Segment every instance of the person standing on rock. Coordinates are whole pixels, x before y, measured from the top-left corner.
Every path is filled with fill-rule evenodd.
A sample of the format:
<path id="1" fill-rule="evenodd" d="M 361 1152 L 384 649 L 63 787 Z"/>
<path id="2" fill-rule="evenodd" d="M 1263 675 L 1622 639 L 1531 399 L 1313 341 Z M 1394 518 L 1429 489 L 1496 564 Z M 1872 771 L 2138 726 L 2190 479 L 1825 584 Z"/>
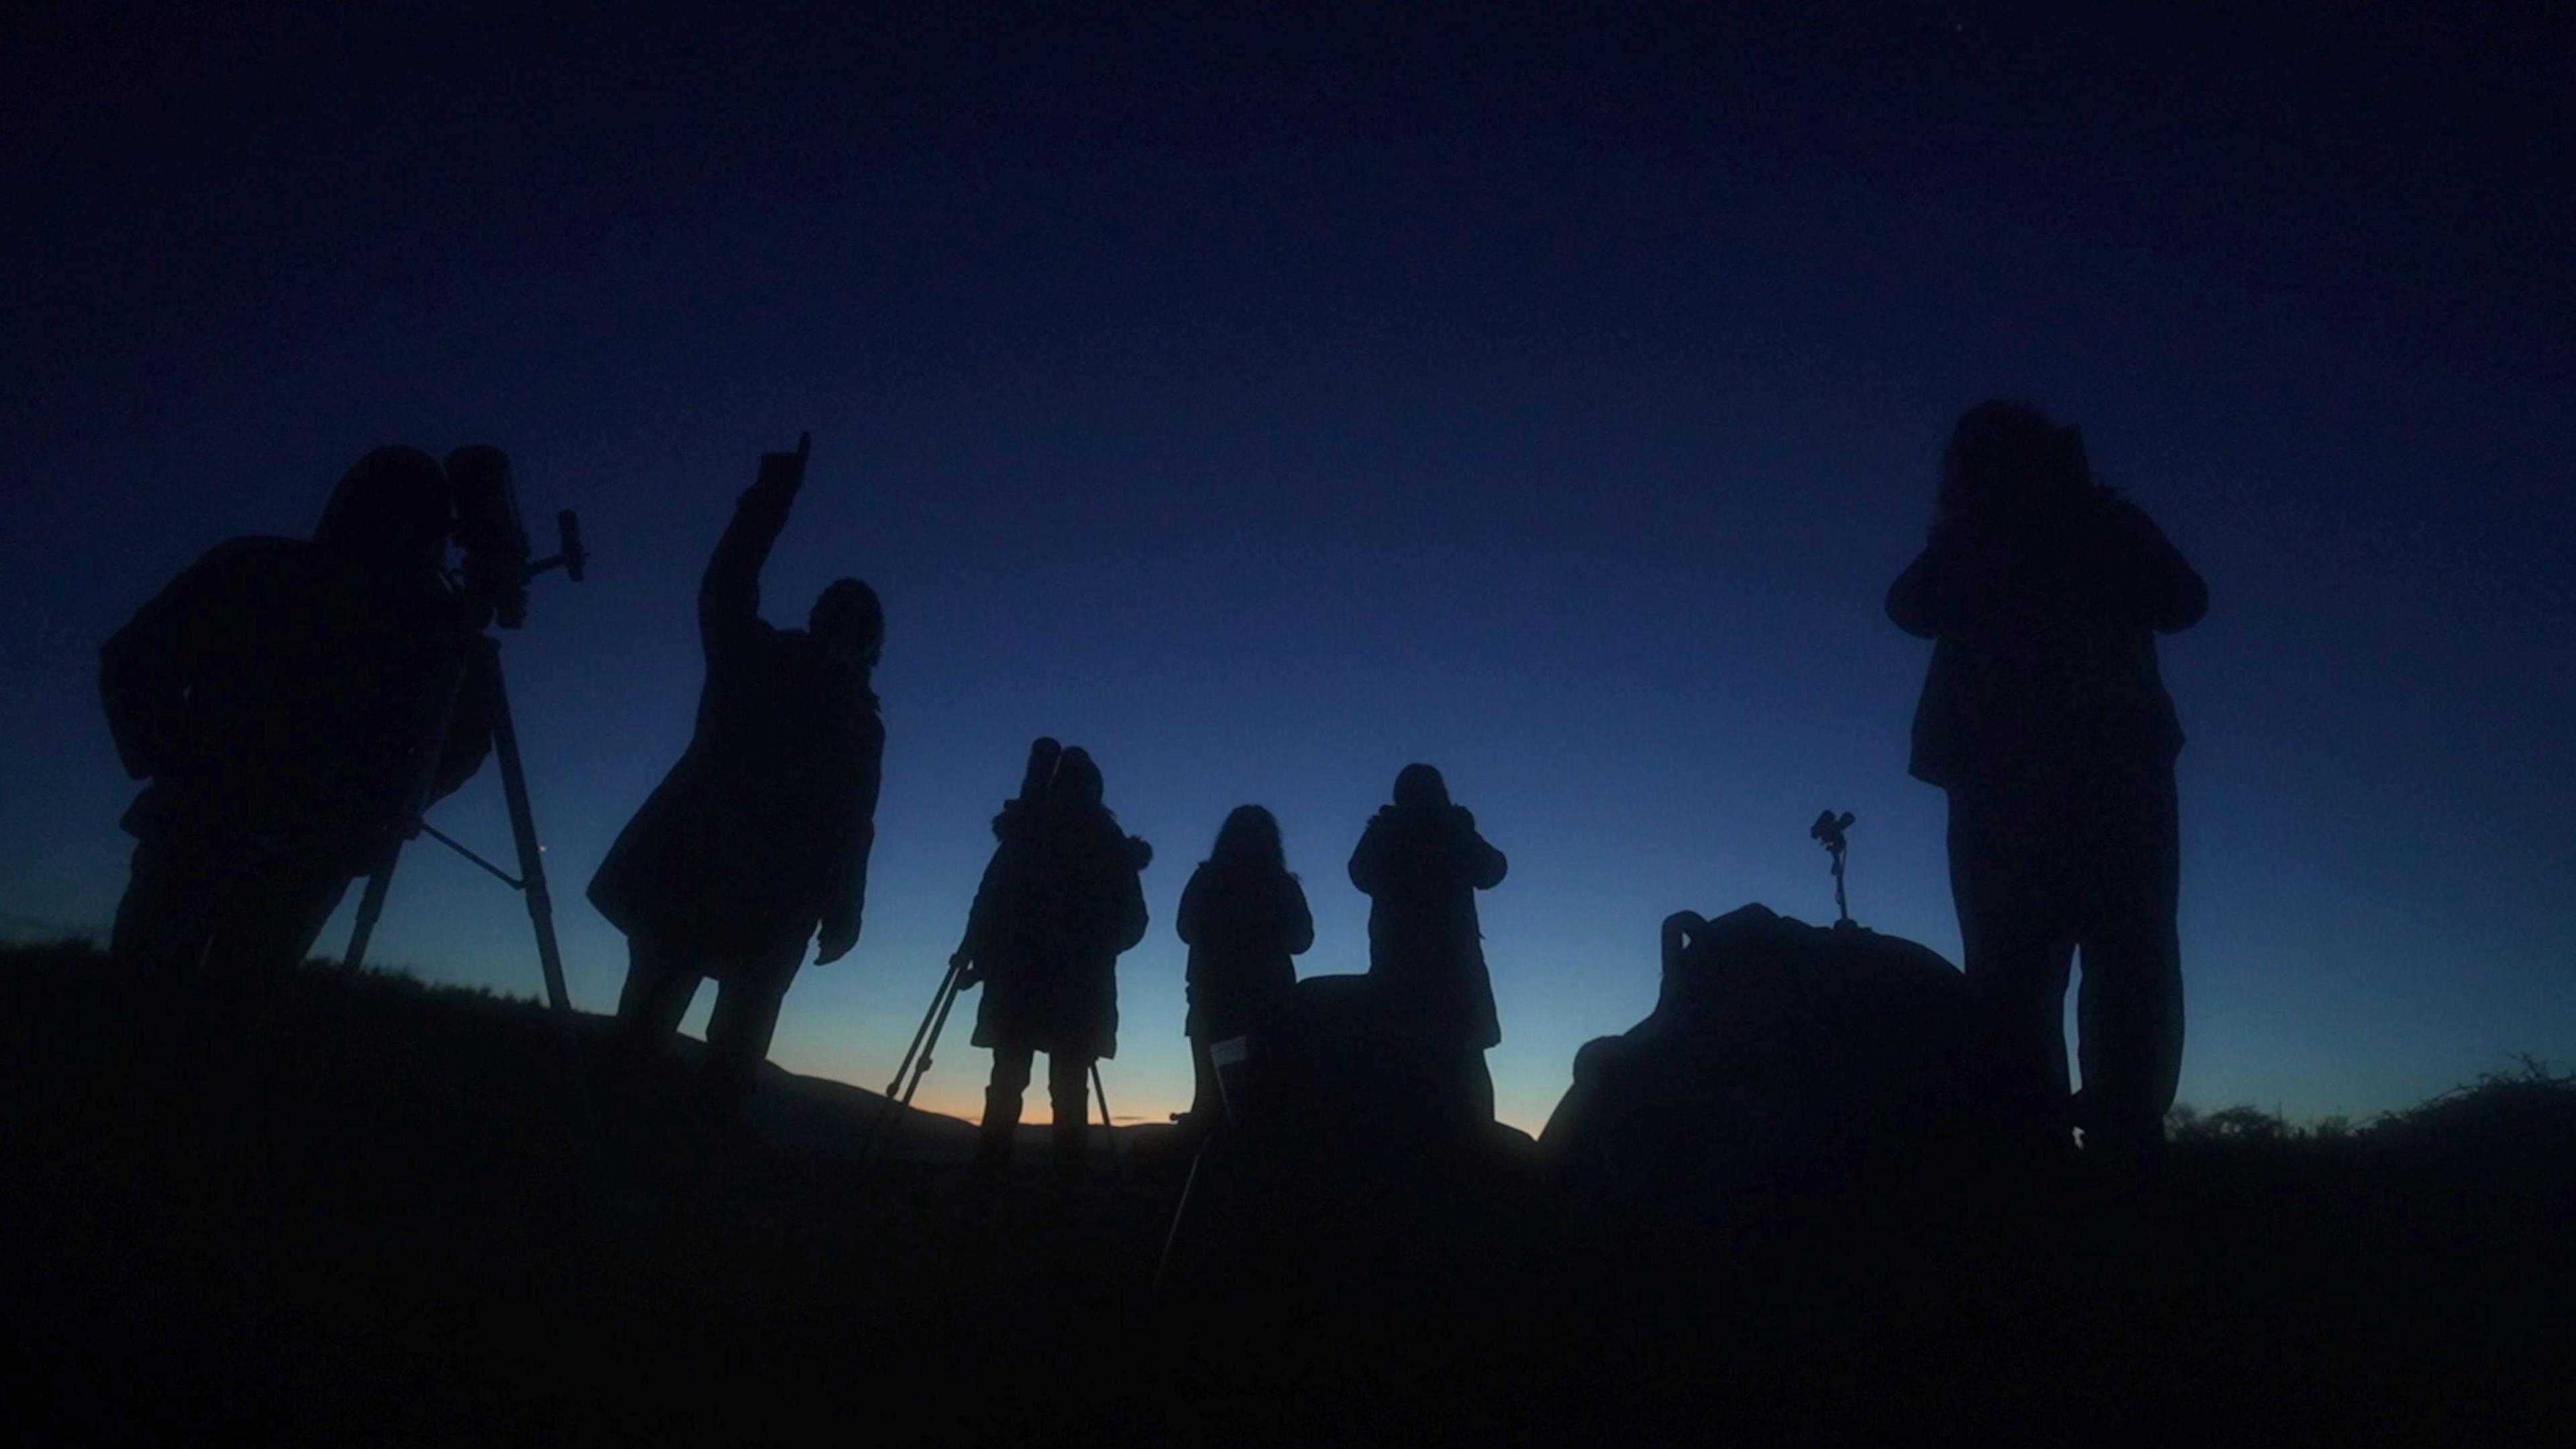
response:
<path id="1" fill-rule="evenodd" d="M 871 682 L 885 628 L 877 594 L 855 577 L 834 581 L 815 600 L 805 629 L 780 629 L 760 617 L 759 577 L 805 480 L 809 437 L 792 453 L 765 453 L 703 575 L 698 619 L 706 669 L 693 736 L 683 755 L 619 835 L 589 886 L 591 902 L 628 937 L 631 961 L 617 1013 L 618 1054 L 631 1079 L 667 1051 L 702 979 L 719 983 L 698 1087 L 708 1126 L 728 1125 L 745 1102 L 770 1045 L 784 998 L 818 932 L 817 966 L 845 957 L 859 939 L 885 735 Z"/>
<path id="2" fill-rule="evenodd" d="M 2179 857 L 2174 761 L 2184 738 L 2160 672 L 2154 635 L 2191 628 L 2206 611 L 2206 585 L 2141 508 L 2093 479 L 2080 434 L 2029 403 L 1995 400 L 1973 406 L 1959 420 L 1943 458 L 1938 513 L 1926 548 L 1889 588 L 1886 611 L 1899 628 L 1936 643 L 1913 727 L 1911 774 L 1949 792 L 1949 861 L 1968 977 L 2015 1111 L 2034 1137 L 2060 1152 L 2080 1127 L 2087 1159 L 2139 1170 L 2157 1161 L 2182 1057 L 2183 996 L 2176 921 Z M 2077 1015 L 2083 1092 L 2070 1099 L 2061 1013 L 2072 957 L 2082 951 Z"/>
<path id="3" fill-rule="evenodd" d="M 1187 1030 L 1194 1064 L 1194 1101 L 1185 1119 L 1194 1131 L 1206 1131 L 1220 1113 L 1220 1092 L 1210 1051 L 1215 1043 L 1239 1037 L 1257 1037 L 1265 1021 L 1278 1011 L 1297 981 L 1292 958 L 1310 948 L 1315 937 L 1311 913 L 1298 878 L 1287 870 L 1279 827 L 1270 811 L 1255 804 L 1235 808 L 1224 821 L 1208 859 L 1192 874 L 1178 905 L 1177 933 L 1189 949 L 1186 968 Z"/>
<path id="4" fill-rule="evenodd" d="M 1439 770 L 1417 762 L 1399 772 L 1392 801 L 1371 819 L 1348 864 L 1350 880 L 1372 899 L 1369 928 L 1371 980 L 1385 1028 L 1399 1050 L 1417 1059 L 1432 1109 L 1454 1108 L 1480 1123 L 1493 1120 L 1493 1088 L 1482 1054 L 1502 1039 L 1483 948 L 1474 893 L 1499 885 L 1509 867 L 1505 856 L 1478 833 L 1472 814 L 1452 803 Z"/>

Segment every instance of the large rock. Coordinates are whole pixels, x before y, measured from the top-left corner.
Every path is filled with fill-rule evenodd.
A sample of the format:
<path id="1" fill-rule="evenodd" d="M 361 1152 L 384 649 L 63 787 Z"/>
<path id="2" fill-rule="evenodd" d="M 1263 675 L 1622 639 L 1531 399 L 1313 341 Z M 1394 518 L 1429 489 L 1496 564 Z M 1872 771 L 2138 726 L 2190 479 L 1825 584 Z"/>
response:
<path id="1" fill-rule="evenodd" d="M 1626 1034 L 1591 1041 L 1577 1054 L 1573 1084 L 1542 1134 L 1541 1147 L 1576 1204 L 1595 1214 L 1625 1221 L 1718 1221 L 1757 1199 L 1901 1195 L 1958 1166 L 1975 1150 L 1986 1101 L 1970 1039 L 1966 979 L 1932 950 L 1850 925 L 1813 927 L 1754 904 L 1709 921 L 1685 911 L 1663 923 L 1663 984 L 1655 1011 Z"/>
<path id="2" fill-rule="evenodd" d="M 1363 974 L 1301 979 L 1229 1083 L 1240 1089 L 1234 1126 L 1207 1140 L 1166 1275 L 1190 1287 L 1350 1303 L 1431 1295 L 1442 1300 L 1491 1276 L 1492 1264 L 1520 1255 L 1538 1179 L 1529 1137 L 1492 1121 L 1479 1053 L 1426 1054 Z"/>

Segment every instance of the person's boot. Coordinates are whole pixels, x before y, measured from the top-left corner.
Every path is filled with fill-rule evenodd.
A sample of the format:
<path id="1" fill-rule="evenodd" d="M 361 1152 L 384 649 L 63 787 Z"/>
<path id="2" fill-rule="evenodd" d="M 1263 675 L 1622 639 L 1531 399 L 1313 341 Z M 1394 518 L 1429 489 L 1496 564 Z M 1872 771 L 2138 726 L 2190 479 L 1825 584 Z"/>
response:
<path id="1" fill-rule="evenodd" d="M 1079 1188 L 1085 1176 L 1088 1123 L 1067 1124 L 1059 1122 L 1052 1128 L 1053 1168 L 1059 1190 L 1070 1192 Z"/>
<path id="2" fill-rule="evenodd" d="M 1023 1108 L 1023 1089 L 1004 1090 L 998 1087 L 988 1086 L 975 1159 L 976 1179 L 987 1189 L 997 1189 L 1009 1179 L 1013 1159 L 1015 1138 Z"/>
<path id="3" fill-rule="evenodd" d="M 986 1118 L 979 1132 L 974 1160 L 974 1175 L 979 1187 L 996 1190 L 1009 1180 L 1013 1163 L 1016 1122 L 996 1118 L 989 1108 Z"/>

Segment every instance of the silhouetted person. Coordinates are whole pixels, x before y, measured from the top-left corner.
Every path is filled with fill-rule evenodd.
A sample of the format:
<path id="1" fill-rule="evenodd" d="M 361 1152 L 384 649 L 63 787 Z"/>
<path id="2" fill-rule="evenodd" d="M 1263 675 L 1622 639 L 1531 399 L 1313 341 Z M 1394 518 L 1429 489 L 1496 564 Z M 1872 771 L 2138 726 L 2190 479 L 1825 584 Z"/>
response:
<path id="1" fill-rule="evenodd" d="M 1914 724 L 1911 773 L 1950 794 L 1949 858 L 1968 974 L 1996 1050 L 2034 1131 L 2062 1149 L 2070 1119 L 2084 1130 L 2088 1155 L 2125 1165 L 2149 1165 L 2158 1153 L 2182 1058 L 2182 989 L 2176 928 L 2178 841 L 2173 761 L 2184 739 L 2159 671 L 2154 635 L 2190 628 L 2206 610 L 2205 584 L 2140 508 L 2092 479 L 2079 433 L 2025 402 L 1987 401 L 1963 414 L 1944 455 L 1938 514 L 1927 548 L 1890 587 L 1886 610 L 1902 629 L 1937 642 Z M 2061 1015 L 2071 956 L 2084 956 L 2077 1012 L 2083 1091 L 2070 1109 Z"/>
<path id="2" fill-rule="evenodd" d="M 859 939 L 885 737 L 871 680 L 884 640 L 881 605 L 865 582 L 843 577 L 821 591 L 804 630 L 776 628 L 759 617 L 759 577 L 804 481 L 807 447 L 764 455 L 709 563 L 698 596 L 706 672 L 692 738 L 683 755 L 617 838 L 589 886 L 590 900 L 629 938 L 630 966 L 618 1008 L 619 1053 L 630 1075 L 667 1050 L 703 977 L 719 982 L 699 1086 L 709 1125 L 727 1122 L 746 1099 L 770 1044 L 784 997 L 819 929 L 816 965 L 843 958 Z"/>
<path id="3" fill-rule="evenodd" d="M 1059 742 L 1046 736 L 1033 740 L 1018 795 L 1005 802 L 991 824 L 997 843 L 979 882 L 964 935 L 950 963 L 966 975 L 964 985 L 1006 979 L 1015 983 L 1027 975 L 1040 933 L 1039 897 L 1034 885 L 1033 833 L 1063 752 Z"/>
<path id="4" fill-rule="evenodd" d="M 443 572 L 452 524 L 452 493 L 439 463 L 417 449 L 387 446 L 365 455 L 336 485 L 311 541 L 247 536 L 218 545 L 169 584 L 102 647 L 101 692 L 121 760 L 130 775 L 151 781 L 121 821 L 138 840 L 129 886 L 116 914 L 111 950 L 126 965 L 227 993 L 268 971 L 301 962 L 353 877 L 377 868 L 421 804 L 454 790 L 477 770 L 490 746 L 493 699 L 465 664 L 490 612 L 453 589 Z"/>
<path id="5" fill-rule="evenodd" d="M 965 944 L 957 954 L 968 985 L 985 985 L 972 1043 L 992 1051 L 993 1065 L 979 1141 L 979 1167 L 993 1173 L 1007 1166 L 1036 1052 L 1047 1054 L 1057 1168 L 1068 1181 L 1080 1174 L 1086 1146 L 1089 1072 L 1098 1059 L 1114 1056 L 1117 1021 L 1115 968 L 1118 955 L 1142 939 L 1147 919 L 1139 875 L 1152 858 L 1149 844 L 1124 833 L 1104 803 L 1103 778 L 1086 751 L 1064 749 L 1042 795 L 1006 809 L 996 821 L 997 857 L 976 900 Z M 1031 779 L 1039 772 L 1045 741 L 1032 751 Z"/>
<path id="6" fill-rule="evenodd" d="M 1188 1011 L 1185 1026 L 1193 1050 L 1195 1093 L 1188 1119 L 1198 1129 L 1209 1127 L 1220 1110 L 1220 1096 L 1210 1049 L 1217 1042 L 1258 1034 L 1264 1022 L 1278 1010 L 1297 980 L 1292 957 L 1309 949 L 1315 939 L 1311 913 L 1298 878 L 1287 870 L 1278 824 L 1270 811 L 1246 804 L 1228 814 L 1208 859 L 1195 870 L 1179 900 L 1177 930 L 1189 949 L 1186 973 Z"/>
<path id="7" fill-rule="evenodd" d="M 1468 810 L 1452 803 L 1439 771 L 1419 762 L 1405 767 L 1395 782 L 1392 803 L 1372 817 L 1348 865 L 1350 880 L 1373 899 L 1369 922 L 1370 980 L 1396 1037 L 1420 1051 L 1432 1092 L 1484 1122 L 1493 1117 L 1492 1085 L 1482 1054 L 1500 1041 L 1501 1033 L 1481 942 L 1474 892 L 1496 886 L 1508 871 L 1506 857 L 1481 837 Z"/>

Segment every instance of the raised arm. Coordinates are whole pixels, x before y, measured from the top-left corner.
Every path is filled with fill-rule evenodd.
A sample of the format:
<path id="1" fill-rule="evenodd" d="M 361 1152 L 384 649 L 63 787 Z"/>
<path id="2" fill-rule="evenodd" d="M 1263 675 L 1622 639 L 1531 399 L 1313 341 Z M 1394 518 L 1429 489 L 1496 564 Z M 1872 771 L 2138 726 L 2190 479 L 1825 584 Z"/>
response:
<path id="1" fill-rule="evenodd" d="M 807 434 L 793 453 L 762 454 L 757 481 L 738 498 L 735 514 L 717 546 L 702 580 L 699 603 L 702 643 L 711 658 L 759 629 L 759 578 L 769 554 L 784 527 L 803 479 L 811 440 Z"/>

